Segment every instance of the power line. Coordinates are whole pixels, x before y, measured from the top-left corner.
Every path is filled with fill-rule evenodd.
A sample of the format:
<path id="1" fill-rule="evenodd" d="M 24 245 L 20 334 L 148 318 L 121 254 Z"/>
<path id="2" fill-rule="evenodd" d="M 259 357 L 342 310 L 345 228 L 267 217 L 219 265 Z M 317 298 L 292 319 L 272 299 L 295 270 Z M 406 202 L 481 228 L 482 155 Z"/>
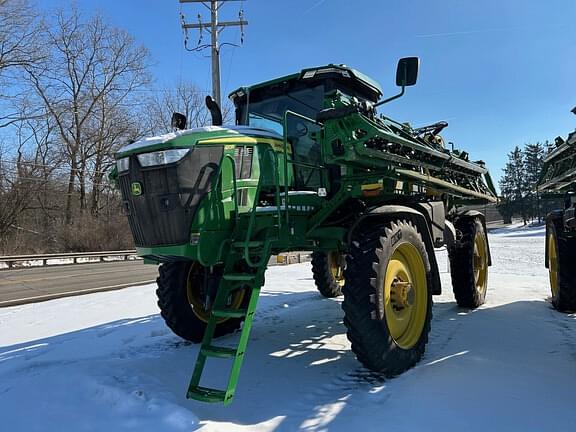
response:
<path id="1" fill-rule="evenodd" d="M 233 1 L 243 1 L 241 0 L 179 0 L 180 3 L 200 3 L 210 10 L 211 18 L 209 23 L 203 22 L 200 14 L 197 15 L 198 23 L 193 24 L 185 22 L 184 14 L 181 13 L 182 28 L 185 30 L 185 48 L 190 51 L 200 51 L 209 48 L 211 49 L 212 68 L 211 72 L 212 76 L 212 88 L 213 98 L 219 106 L 221 104 L 220 71 L 220 50 L 222 46 L 227 45 L 237 46 L 236 44 L 228 43 L 219 43 L 219 35 L 225 28 L 234 26 L 240 27 L 241 35 L 241 43 L 243 43 L 244 27 L 249 24 L 244 18 L 243 9 L 240 9 L 237 21 L 218 21 L 218 13 L 220 9 L 225 3 Z M 199 37 L 196 48 L 188 48 L 188 29 L 199 29 Z M 210 43 L 203 43 L 203 32 L 209 33 L 211 39 Z"/>
<path id="2" fill-rule="evenodd" d="M 22 165 L 27 167 L 39 168 L 47 168 L 51 169 L 56 170 L 64 168 L 69 168 L 70 166 L 68 162 L 63 162 L 59 164 L 53 165 L 42 164 L 28 161 L 18 161 L 12 160 L 0 159 L 0 171 L 2 168 L 2 164 L 17 165 Z M 92 174 L 106 174 L 110 172 L 110 169 L 106 170 L 92 170 L 88 169 L 88 172 Z M 16 174 L 18 172 L 12 168 L 6 168 L 4 169 Z M 80 169 L 76 169 L 76 171 L 80 171 Z"/>
<path id="3" fill-rule="evenodd" d="M 13 183 L 19 180 L 34 181 L 52 183 L 69 184 L 69 181 L 66 179 L 60 179 L 52 177 L 52 173 L 45 178 L 39 177 L 21 177 L 17 171 L 6 171 L 5 169 L 4 173 L 16 177 L 8 179 L 6 175 L 3 176 L 6 177 L 6 181 Z M 97 182 L 95 183 L 89 179 L 91 178 L 86 176 L 85 180 L 86 184 L 98 186 L 105 186 L 112 185 L 114 182 L 107 183 Z M 74 183 L 75 185 L 78 177 L 74 176 Z"/>
<path id="4" fill-rule="evenodd" d="M 178 91 L 178 88 L 170 88 L 166 87 L 168 88 L 156 88 L 142 89 L 138 89 L 130 90 L 135 93 L 141 92 L 139 93 L 161 93 L 168 92 L 172 93 Z M 196 89 L 197 94 L 198 93 L 207 94 L 211 94 L 211 91 L 209 90 Z M 127 92 L 127 89 L 123 89 L 121 90 L 126 90 Z"/>
<path id="5" fill-rule="evenodd" d="M 59 179 L 49 178 L 48 179 L 32 177 L 17 177 L 12 180 L 4 180 L 7 182 L 13 187 L 22 187 L 23 185 L 17 183 L 13 184 L 15 182 L 19 180 L 24 180 L 34 182 L 43 182 L 48 185 L 59 186 L 68 186 L 69 184 L 68 180 L 63 179 Z M 86 187 L 95 186 L 100 186 L 115 189 L 113 182 L 108 183 L 96 182 L 92 182 L 87 179 L 85 185 Z M 79 186 L 75 180 L 73 184 L 75 186 Z"/>

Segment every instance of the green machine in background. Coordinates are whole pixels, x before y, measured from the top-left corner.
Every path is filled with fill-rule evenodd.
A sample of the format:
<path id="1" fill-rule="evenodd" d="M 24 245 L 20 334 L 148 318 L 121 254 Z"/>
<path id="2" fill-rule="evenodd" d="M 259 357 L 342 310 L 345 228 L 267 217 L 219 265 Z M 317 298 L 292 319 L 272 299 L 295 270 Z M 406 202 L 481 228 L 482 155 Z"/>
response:
<path id="1" fill-rule="evenodd" d="M 541 177 L 538 186 L 538 191 L 542 194 L 554 197 L 562 196 L 564 200 L 564 208 L 556 210 L 548 214 L 546 218 L 546 233 L 545 264 L 549 271 L 553 307 L 561 311 L 576 311 L 576 219 L 575 215 L 576 205 L 576 130 L 565 140 L 560 137 L 556 137 L 556 147 L 545 159 Z M 576 107 L 571 111 L 576 115 Z"/>
<path id="2" fill-rule="evenodd" d="M 420 60 L 412 56 L 399 61 L 396 82 L 403 89 L 398 95 L 381 101 L 382 91 L 377 83 L 354 69 L 341 65 L 318 67 L 234 91 L 230 96 L 235 108 L 235 126 L 222 127 L 220 109 L 209 97 L 206 102 L 213 115 L 213 126 L 182 131 L 129 144 L 118 152 L 115 173 L 139 255 L 149 262 L 160 263 L 157 294 L 161 312 L 168 326 L 179 336 L 201 345 L 187 396 L 202 401 L 229 403 L 233 397 L 270 255 L 288 251 L 314 251 L 312 265 L 316 286 L 325 297 L 343 296 L 344 323 L 355 354 L 363 365 L 386 376 L 394 376 L 412 367 L 423 355 L 431 323 L 432 295 L 442 292 L 434 249 L 448 246 L 454 292 L 459 305 L 473 309 L 484 302 L 490 256 L 483 214 L 458 210 L 461 205 L 496 202 L 495 190 L 483 161 L 471 162 L 467 152 L 447 149 L 439 133 L 448 125 L 444 121 L 417 129 L 376 113 L 376 108 L 403 95 L 405 87 L 415 84 Z M 213 388 L 200 381 L 208 359 L 229 359 L 229 368 L 220 374 L 229 378 L 223 389 Z M 235 347 L 217 345 L 215 338 L 241 329 Z M 176 114 L 174 125 L 185 126 L 185 118 Z"/>

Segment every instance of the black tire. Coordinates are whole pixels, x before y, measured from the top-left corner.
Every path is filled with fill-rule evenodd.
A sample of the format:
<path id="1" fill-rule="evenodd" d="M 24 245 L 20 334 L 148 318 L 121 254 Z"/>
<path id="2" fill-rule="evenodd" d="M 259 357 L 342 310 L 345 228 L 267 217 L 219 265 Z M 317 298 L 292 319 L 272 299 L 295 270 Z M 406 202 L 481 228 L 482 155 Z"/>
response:
<path id="1" fill-rule="evenodd" d="M 549 247 L 555 247 L 556 265 L 556 290 L 552 289 L 552 305 L 558 310 L 564 312 L 572 312 L 576 311 L 576 238 L 567 238 L 561 228 L 561 219 L 557 225 L 553 222 L 549 222 L 547 228 L 547 241 L 552 241 L 548 243 L 548 265 L 550 273 L 550 283 L 553 284 L 552 278 L 552 274 L 554 263 L 550 261 L 553 254 Z"/>
<path id="2" fill-rule="evenodd" d="M 476 309 L 485 302 L 487 288 L 488 268 L 488 244 L 486 234 L 482 222 L 477 218 L 459 218 L 454 225 L 459 234 L 456 242 L 448 250 L 453 291 L 458 305 L 463 308 Z M 478 250 L 483 249 L 475 255 L 475 243 Z M 482 242 L 483 238 L 483 247 L 478 246 L 478 241 Z"/>
<path id="3" fill-rule="evenodd" d="M 157 280 L 158 287 L 156 291 L 161 315 L 170 329 L 177 335 L 186 340 L 196 343 L 201 342 L 207 325 L 205 321 L 199 318 L 193 309 L 188 298 L 187 284 L 192 262 L 178 262 L 174 263 L 165 263 L 159 267 L 159 276 Z M 217 324 L 214 335 L 216 337 L 231 333 L 240 328 L 242 319 L 238 318 L 231 318 Z M 201 271 L 205 270 L 198 263 L 194 263 Z"/>
<path id="4" fill-rule="evenodd" d="M 336 275 L 333 272 L 333 266 L 337 265 L 339 269 L 338 272 L 343 272 L 345 268 L 345 262 L 344 257 L 336 251 L 328 253 L 317 251 L 312 253 L 312 268 L 314 280 L 318 290 L 325 298 L 334 298 L 342 295 L 342 290 L 344 278 L 343 275 L 340 279 L 340 274 Z"/>
<path id="5" fill-rule="evenodd" d="M 343 308 L 345 314 L 344 323 L 347 328 L 347 336 L 358 359 L 368 369 L 381 373 L 388 377 L 396 376 L 412 367 L 421 359 L 427 343 L 432 315 L 431 272 L 428 256 L 421 235 L 413 224 L 404 220 L 385 222 L 378 226 L 372 225 L 356 234 L 351 245 L 345 276 Z M 395 275 L 391 270 L 398 259 L 397 253 L 407 248 L 418 257 L 421 273 L 415 280 L 416 289 L 413 298 L 420 302 L 419 321 L 414 328 L 414 343 L 406 346 L 402 346 L 402 336 L 395 339 L 391 326 L 386 315 L 395 304 L 386 300 L 386 291 L 391 296 L 391 288 L 387 291 L 386 287 L 387 279 Z M 394 279 L 393 286 L 398 279 Z"/>

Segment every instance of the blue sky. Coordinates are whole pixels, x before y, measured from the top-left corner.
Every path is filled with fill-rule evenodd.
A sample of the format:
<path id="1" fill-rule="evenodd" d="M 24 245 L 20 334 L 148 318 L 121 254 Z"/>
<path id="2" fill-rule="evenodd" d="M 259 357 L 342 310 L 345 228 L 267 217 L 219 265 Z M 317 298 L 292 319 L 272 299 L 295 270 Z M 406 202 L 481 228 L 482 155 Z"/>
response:
<path id="1" fill-rule="evenodd" d="M 332 63 L 344 63 L 360 70 L 379 81 L 388 97 L 395 93 L 394 80 L 397 58 L 416 55 L 421 58 L 420 81 L 402 98 L 382 107 L 385 114 L 400 121 L 409 121 L 415 126 L 446 119 L 450 125 L 444 134 L 446 139 L 467 150 L 473 159 L 484 159 L 495 177 L 499 178 L 508 152 L 516 145 L 567 135 L 576 125 L 576 119 L 569 111 L 576 103 L 576 25 L 576 2 L 572 0 L 485 0 L 481 1 L 463 0 L 249 0 L 231 2 L 222 8 L 222 19 L 236 19 L 241 4 L 249 22 L 242 48 L 224 47 L 221 64 L 223 95 L 241 85 L 250 84 L 311 66 Z M 210 64 L 207 51 L 202 54 L 186 52 L 183 47 L 179 18 L 180 5 L 177 0 L 77 0 L 78 7 L 87 13 L 100 12 L 112 23 L 127 30 L 141 43 L 149 48 L 154 62 L 155 88 L 171 87 L 182 76 L 206 90 L 210 89 Z M 207 10 L 200 4 L 186 4 L 181 7 L 188 21 L 194 21 L 198 12 L 208 19 Z M 239 42 L 238 29 L 227 29 L 221 41 Z M 39 0 L 41 7 L 69 5 L 71 1 Z M 195 43 L 197 32 L 190 33 L 191 44 Z"/>

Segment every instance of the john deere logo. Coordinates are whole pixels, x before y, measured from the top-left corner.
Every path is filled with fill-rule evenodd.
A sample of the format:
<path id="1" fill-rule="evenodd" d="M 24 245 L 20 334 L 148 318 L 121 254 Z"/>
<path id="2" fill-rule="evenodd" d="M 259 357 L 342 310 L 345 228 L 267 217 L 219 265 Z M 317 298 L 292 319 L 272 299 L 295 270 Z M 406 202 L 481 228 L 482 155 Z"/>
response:
<path id="1" fill-rule="evenodd" d="M 134 196 L 140 196 L 142 193 L 142 186 L 140 182 L 133 182 L 131 185 L 131 191 Z"/>

